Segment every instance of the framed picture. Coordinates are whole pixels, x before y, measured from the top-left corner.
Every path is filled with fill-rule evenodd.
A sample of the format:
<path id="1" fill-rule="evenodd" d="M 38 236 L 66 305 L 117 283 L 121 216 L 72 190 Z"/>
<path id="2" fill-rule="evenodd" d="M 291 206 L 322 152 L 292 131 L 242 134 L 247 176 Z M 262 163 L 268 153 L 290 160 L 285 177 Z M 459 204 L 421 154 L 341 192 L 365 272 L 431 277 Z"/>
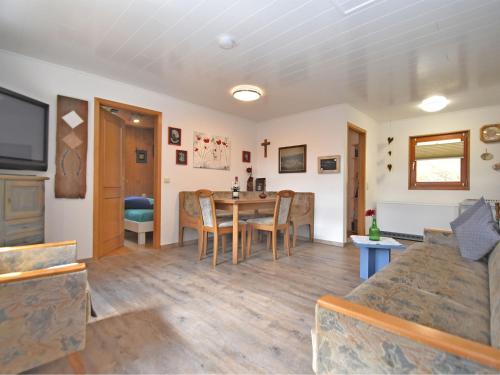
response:
<path id="1" fill-rule="evenodd" d="M 301 173 L 306 172 L 307 145 L 299 145 L 279 148 L 279 173 Z"/>
<path id="2" fill-rule="evenodd" d="M 340 171 L 340 155 L 335 155 L 331 156 L 326 156 L 318 157 L 318 173 L 320 174 L 339 173 Z"/>
<path id="3" fill-rule="evenodd" d="M 136 150 L 136 163 L 147 163 L 147 151 L 145 150 Z"/>
<path id="4" fill-rule="evenodd" d="M 187 151 L 183 150 L 176 150 L 176 164 L 179 165 L 187 165 Z"/>
<path id="5" fill-rule="evenodd" d="M 181 144 L 181 129 L 172 127 L 168 127 L 168 144 L 173 145 L 180 146 Z"/>
<path id="6" fill-rule="evenodd" d="M 245 163 L 250 163 L 251 161 L 251 152 L 247 151 L 242 151 L 242 161 Z"/>
<path id="7" fill-rule="evenodd" d="M 266 189 L 266 178 L 256 178 L 256 185 L 255 190 L 258 191 L 265 191 Z"/>

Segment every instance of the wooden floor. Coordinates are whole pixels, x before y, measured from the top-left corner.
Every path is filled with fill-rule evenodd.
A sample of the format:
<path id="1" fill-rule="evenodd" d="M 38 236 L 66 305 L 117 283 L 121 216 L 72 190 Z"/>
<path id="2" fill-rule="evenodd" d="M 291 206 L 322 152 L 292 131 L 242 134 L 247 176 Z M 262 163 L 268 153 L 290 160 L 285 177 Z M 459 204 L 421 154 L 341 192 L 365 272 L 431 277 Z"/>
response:
<path id="1" fill-rule="evenodd" d="M 224 262 L 213 269 L 211 265 L 211 254 L 204 260 L 198 262 L 196 245 L 179 248 L 156 250 L 141 248 L 88 263 L 88 272 L 94 306 L 99 316 L 88 325 L 86 348 L 81 354 L 86 371 L 95 373 L 311 373 L 311 346 L 310 331 L 314 324 L 315 301 L 323 294 L 345 295 L 363 281 L 359 277 L 359 252 L 352 245 L 342 248 L 299 241 L 290 258 L 285 255 L 280 242 L 279 260 L 273 261 L 271 252 L 262 244 L 255 245 L 252 257 L 237 265 L 232 265 L 228 253 Z M 46 373 L 71 372 L 67 359 L 61 359 L 38 368 L 33 372 Z"/>

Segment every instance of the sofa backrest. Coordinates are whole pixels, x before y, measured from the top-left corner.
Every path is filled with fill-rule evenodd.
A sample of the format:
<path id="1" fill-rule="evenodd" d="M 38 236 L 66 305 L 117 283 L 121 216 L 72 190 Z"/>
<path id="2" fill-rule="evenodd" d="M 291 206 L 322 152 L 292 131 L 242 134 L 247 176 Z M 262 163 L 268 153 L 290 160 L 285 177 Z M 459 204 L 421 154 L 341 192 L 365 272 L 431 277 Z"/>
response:
<path id="1" fill-rule="evenodd" d="M 500 242 L 498 242 L 494 250 L 490 254 L 488 260 L 489 285 L 490 291 L 490 329 L 491 345 L 497 348 L 500 348 Z"/>

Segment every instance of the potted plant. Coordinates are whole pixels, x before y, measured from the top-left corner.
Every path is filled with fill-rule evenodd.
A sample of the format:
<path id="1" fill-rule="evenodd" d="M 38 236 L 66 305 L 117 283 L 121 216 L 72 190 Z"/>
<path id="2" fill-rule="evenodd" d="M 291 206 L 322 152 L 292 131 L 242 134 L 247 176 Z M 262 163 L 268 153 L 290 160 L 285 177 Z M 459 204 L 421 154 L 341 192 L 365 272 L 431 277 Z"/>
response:
<path id="1" fill-rule="evenodd" d="M 370 209 L 366 211 L 365 216 L 370 217 L 372 217 L 372 224 L 370 228 L 369 229 L 369 240 L 375 241 L 379 241 L 380 239 L 380 230 L 377 225 L 376 214 L 376 210 L 374 209 Z"/>

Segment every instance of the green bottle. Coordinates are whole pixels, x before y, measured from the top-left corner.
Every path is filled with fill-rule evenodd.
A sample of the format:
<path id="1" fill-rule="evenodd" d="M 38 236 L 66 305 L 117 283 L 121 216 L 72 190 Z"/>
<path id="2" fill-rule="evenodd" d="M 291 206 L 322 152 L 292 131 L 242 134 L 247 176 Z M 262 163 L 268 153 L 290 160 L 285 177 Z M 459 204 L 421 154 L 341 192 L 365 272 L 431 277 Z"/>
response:
<path id="1" fill-rule="evenodd" d="M 377 226 L 377 223 L 375 215 L 374 217 L 373 215 L 372 224 L 369 230 L 369 240 L 375 241 L 379 241 L 380 239 L 380 230 Z"/>

